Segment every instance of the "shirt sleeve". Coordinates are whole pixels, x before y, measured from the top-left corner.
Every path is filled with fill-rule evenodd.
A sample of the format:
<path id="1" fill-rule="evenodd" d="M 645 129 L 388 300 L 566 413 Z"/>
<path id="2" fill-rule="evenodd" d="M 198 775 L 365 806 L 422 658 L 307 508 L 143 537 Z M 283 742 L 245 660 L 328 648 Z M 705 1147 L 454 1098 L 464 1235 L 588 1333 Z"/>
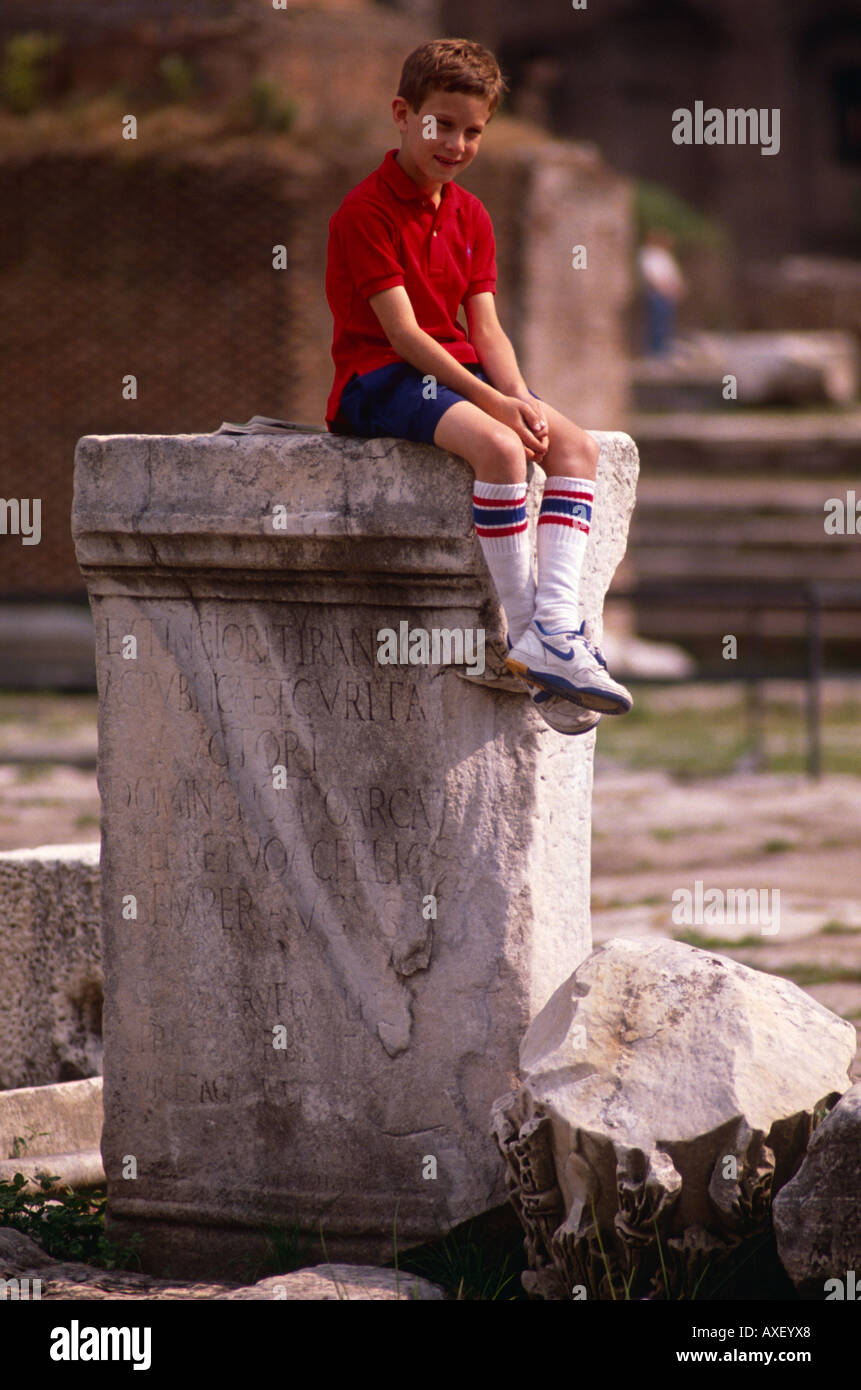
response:
<path id="1" fill-rule="evenodd" d="M 385 289 L 405 284 L 405 271 L 398 254 L 398 240 L 392 221 L 383 210 L 370 203 L 355 201 L 342 208 L 339 215 L 338 231 L 344 264 L 357 293 L 366 299 Z"/>
<path id="2" fill-rule="evenodd" d="M 464 299 L 481 292 L 496 292 L 497 273 L 495 239 L 491 219 L 483 204 L 478 201 L 473 226 L 472 255 L 472 272 Z"/>

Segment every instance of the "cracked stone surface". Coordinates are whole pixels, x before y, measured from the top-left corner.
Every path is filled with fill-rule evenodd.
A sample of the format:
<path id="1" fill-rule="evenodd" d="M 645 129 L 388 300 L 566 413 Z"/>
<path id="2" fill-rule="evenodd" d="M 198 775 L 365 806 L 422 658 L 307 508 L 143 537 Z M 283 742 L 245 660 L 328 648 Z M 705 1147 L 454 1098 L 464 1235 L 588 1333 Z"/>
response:
<path id="1" fill-rule="evenodd" d="M 815 1131 L 799 1171 L 781 1190 L 774 1203 L 774 1223 L 780 1260 L 802 1297 L 856 1299 L 855 1280 L 861 1280 L 861 1084 L 857 1084 L 845 1093 Z M 839 1281 L 842 1292 L 836 1287 L 825 1288 L 827 1280 Z M 850 1292 L 848 1271 L 854 1271 Z"/>

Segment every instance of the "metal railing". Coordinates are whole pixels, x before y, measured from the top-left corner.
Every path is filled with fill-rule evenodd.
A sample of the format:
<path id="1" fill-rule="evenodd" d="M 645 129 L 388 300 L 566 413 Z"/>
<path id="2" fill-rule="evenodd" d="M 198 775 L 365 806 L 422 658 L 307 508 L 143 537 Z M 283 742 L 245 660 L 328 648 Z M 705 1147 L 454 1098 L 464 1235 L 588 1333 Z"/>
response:
<path id="1" fill-rule="evenodd" d="M 763 681 L 804 680 L 806 687 L 807 774 L 818 779 L 822 772 L 822 684 L 824 668 L 823 612 L 861 612 L 861 580 L 839 582 L 804 580 L 793 583 L 770 581 L 756 582 L 713 580 L 686 584 L 650 582 L 608 592 L 605 602 L 621 601 L 678 607 L 743 608 L 758 614 L 776 609 L 801 610 L 805 613 L 805 660 L 797 672 L 728 664 L 725 673 L 699 672 L 683 677 L 624 677 L 628 684 L 669 684 L 744 681 L 749 683 L 747 705 L 752 744 L 761 757 L 762 704 L 760 686 Z M 830 674 L 861 678 L 861 667 L 855 671 Z"/>

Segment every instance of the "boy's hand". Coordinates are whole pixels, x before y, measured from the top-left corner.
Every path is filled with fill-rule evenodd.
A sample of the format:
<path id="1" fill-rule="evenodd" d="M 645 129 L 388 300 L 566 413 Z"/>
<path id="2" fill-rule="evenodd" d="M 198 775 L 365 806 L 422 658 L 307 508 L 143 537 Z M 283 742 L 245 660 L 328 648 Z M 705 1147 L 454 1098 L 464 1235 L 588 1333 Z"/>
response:
<path id="1" fill-rule="evenodd" d="M 527 457 L 540 462 L 547 450 L 549 442 L 548 427 L 540 410 L 534 405 L 531 397 L 527 400 L 499 393 L 495 408 L 489 411 L 492 416 L 513 429 L 523 443 L 526 451 Z"/>

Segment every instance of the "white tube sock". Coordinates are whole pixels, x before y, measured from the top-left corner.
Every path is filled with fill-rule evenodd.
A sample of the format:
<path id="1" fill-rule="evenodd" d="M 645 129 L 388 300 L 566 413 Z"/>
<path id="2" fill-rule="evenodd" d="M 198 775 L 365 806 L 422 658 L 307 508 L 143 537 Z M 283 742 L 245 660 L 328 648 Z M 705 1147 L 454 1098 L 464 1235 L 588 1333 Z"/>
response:
<path id="1" fill-rule="evenodd" d="M 548 476 L 544 489 L 537 527 L 538 579 L 534 617 L 549 632 L 574 631 L 579 625 L 579 582 L 591 520 L 595 480 L 560 476 Z"/>
<path id="2" fill-rule="evenodd" d="M 531 621 L 535 599 L 535 585 L 532 571 L 531 546 L 526 515 L 527 484 L 492 484 L 475 480 L 473 494 L 473 510 L 475 529 L 495 587 L 506 616 L 510 641 L 514 646 Z"/>

